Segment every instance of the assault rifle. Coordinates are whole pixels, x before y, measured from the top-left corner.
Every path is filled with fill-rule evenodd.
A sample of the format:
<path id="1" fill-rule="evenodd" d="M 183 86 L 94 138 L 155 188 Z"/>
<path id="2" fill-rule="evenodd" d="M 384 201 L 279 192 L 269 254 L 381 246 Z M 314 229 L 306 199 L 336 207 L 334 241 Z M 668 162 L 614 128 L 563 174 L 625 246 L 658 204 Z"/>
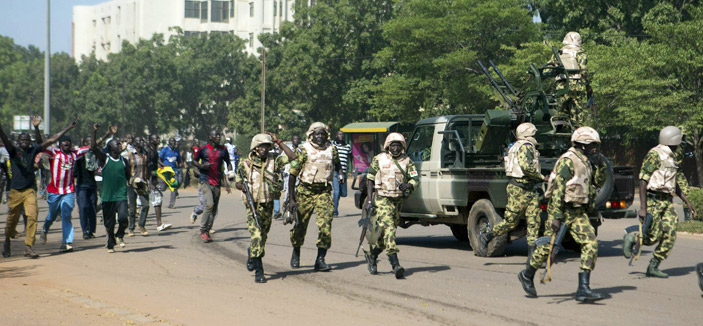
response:
<path id="1" fill-rule="evenodd" d="M 565 236 L 568 229 L 565 222 L 562 222 L 557 232 L 551 236 L 544 236 L 539 238 L 535 241 L 535 245 L 538 246 L 549 244 L 550 248 L 549 252 L 550 252 L 545 269 L 545 272 L 543 272 L 540 282 L 545 284 L 545 276 L 547 282 L 551 281 L 551 266 L 554 262 L 559 251 L 561 247 L 561 244 Z"/>
<path id="2" fill-rule="evenodd" d="M 369 208 L 363 207 L 362 210 L 362 218 L 358 222 L 358 226 L 363 227 L 361 232 L 358 246 L 354 257 L 358 257 L 358 253 L 362 245 L 370 226 L 373 232 L 372 222 L 371 218 L 375 215 L 375 205 L 372 204 Z"/>
<path id="3" fill-rule="evenodd" d="M 638 260 L 641 253 L 642 243 L 643 236 L 646 234 L 651 226 L 653 220 L 653 216 L 647 212 L 646 219 L 644 225 L 641 222 L 637 225 L 630 226 L 625 229 L 626 234 L 633 232 L 639 231 L 637 236 L 637 240 L 634 246 L 633 254 L 629 261 L 628 266 L 632 266 L 633 260 Z"/>
<path id="4" fill-rule="evenodd" d="M 244 174 L 244 173 L 243 169 L 238 169 L 238 172 L 243 179 L 243 182 L 242 182 L 244 189 L 247 205 L 251 211 L 252 213 L 253 218 L 257 227 L 257 228 L 261 229 L 259 218 L 259 217 L 256 211 L 256 206 L 252 197 L 250 189 L 247 182 L 246 183 L 247 178 Z"/>

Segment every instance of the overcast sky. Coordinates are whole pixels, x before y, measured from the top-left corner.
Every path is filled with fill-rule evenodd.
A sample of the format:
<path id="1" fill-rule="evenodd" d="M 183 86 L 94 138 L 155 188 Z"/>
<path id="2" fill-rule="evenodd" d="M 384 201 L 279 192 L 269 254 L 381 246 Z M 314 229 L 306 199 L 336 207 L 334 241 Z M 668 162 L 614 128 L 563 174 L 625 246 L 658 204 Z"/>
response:
<path id="1" fill-rule="evenodd" d="M 33 45 L 43 51 L 46 47 L 46 0 L 0 0 L 0 35 L 7 36 L 13 38 L 15 43 L 24 46 Z M 72 6 L 77 5 L 91 5 L 105 2 L 109 0 L 51 0 L 51 53 L 64 52 L 71 54 L 72 34 Z"/>

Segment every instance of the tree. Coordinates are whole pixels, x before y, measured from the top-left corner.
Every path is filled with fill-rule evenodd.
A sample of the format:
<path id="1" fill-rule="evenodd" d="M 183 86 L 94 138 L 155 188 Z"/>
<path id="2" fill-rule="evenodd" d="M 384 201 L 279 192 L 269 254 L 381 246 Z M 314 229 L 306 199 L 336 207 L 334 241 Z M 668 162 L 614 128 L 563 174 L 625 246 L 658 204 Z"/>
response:
<path id="1" fill-rule="evenodd" d="M 371 87 L 374 94 L 372 114 L 378 119 L 384 120 L 397 119 L 410 122 L 424 116 L 473 112 L 478 113 L 494 107 L 496 103 L 482 73 L 476 63 L 477 59 L 485 60 L 492 59 L 498 63 L 506 63 L 510 58 L 512 53 L 524 43 L 538 40 L 538 24 L 534 24 L 528 10 L 514 1 L 507 0 L 495 1 L 459 0 L 438 2 L 434 1 L 409 0 L 398 3 L 395 17 L 384 26 L 384 36 L 390 44 L 377 54 L 376 66 L 390 68 L 391 72 L 381 78 L 379 84 Z"/>

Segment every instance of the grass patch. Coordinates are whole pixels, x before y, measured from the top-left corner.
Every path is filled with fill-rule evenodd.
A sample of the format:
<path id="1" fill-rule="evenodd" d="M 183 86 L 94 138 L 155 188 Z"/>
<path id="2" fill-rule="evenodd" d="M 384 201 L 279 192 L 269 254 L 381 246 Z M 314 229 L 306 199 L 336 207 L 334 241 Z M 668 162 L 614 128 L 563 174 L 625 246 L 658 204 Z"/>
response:
<path id="1" fill-rule="evenodd" d="M 697 220 L 688 220 L 690 221 L 685 221 L 679 222 L 677 227 L 677 231 L 683 232 L 694 233 L 703 233 L 703 221 Z"/>

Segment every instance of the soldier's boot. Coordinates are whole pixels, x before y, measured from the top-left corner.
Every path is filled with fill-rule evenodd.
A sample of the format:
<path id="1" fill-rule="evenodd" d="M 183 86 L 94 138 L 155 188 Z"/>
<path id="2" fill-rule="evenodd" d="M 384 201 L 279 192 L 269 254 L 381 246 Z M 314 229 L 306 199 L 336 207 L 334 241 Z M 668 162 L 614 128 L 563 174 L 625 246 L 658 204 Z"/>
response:
<path id="1" fill-rule="evenodd" d="M 315 272 L 316 271 L 330 271 L 331 267 L 325 263 L 325 258 L 327 250 L 327 249 L 322 248 L 318 248 L 318 252 L 314 267 Z"/>
<path id="2" fill-rule="evenodd" d="M 527 263 L 527 267 L 518 274 L 518 278 L 522 286 L 524 291 L 531 297 L 537 297 L 537 293 L 534 284 L 534 277 L 536 272 L 535 268 L 528 264 Z"/>
<path id="3" fill-rule="evenodd" d="M 528 251 L 526 264 L 529 265 L 529 263 L 533 255 L 536 248 L 536 246 L 534 245 L 528 245 Z"/>
<path id="4" fill-rule="evenodd" d="M 668 274 L 667 274 L 663 272 L 658 269 L 659 265 L 661 262 L 661 260 L 655 257 L 652 257 L 652 258 L 646 272 L 646 276 L 649 277 L 664 278 L 668 278 Z"/>
<path id="5" fill-rule="evenodd" d="M 255 282 L 258 283 L 266 283 L 267 281 L 265 277 L 263 268 L 262 259 L 261 257 L 255 257 L 257 258 L 252 258 L 255 271 Z"/>
<path id="6" fill-rule="evenodd" d="M 579 283 L 575 299 L 578 301 L 594 301 L 599 300 L 604 298 L 604 295 L 600 293 L 591 291 L 589 286 L 590 280 L 590 272 L 579 272 Z"/>
<path id="7" fill-rule="evenodd" d="M 494 238 L 494 233 L 491 231 L 487 231 L 487 232 L 480 235 L 480 239 L 482 248 L 486 248 L 491 240 Z"/>
<path id="8" fill-rule="evenodd" d="M 397 255 L 395 253 L 388 256 L 393 270 L 393 272 L 395 275 L 396 279 L 400 279 L 404 278 L 405 269 L 399 264 L 399 261 Z"/>
<path id="9" fill-rule="evenodd" d="M 633 232 L 625 235 L 623 239 L 623 254 L 625 258 L 629 259 L 632 257 L 633 253 L 633 249 L 636 243 L 637 232 Z"/>
<path id="10" fill-rule="evenodd" d="M 31 246 L 27 245 L 26 246 L 24 256 L 30 258 L 35 259 L 39 257 L 39 255 L 34 252 Z"/>
<path id="11" fill-rule="evenodd" d="M 700 263 L 696 265 L 696 272 L 698 279 L 699 286 L 703 292 L 703 263 Z"/>
<path id="12" fill-rule="evenodd" d="M 379 253 L 380 255 L 381 250 L 377 248 L 376 248 L 369 251 L 371 252 L 364 251 L 364 253 L 367 263 L 370 274 L 375 275 L 377 274 L 377 260 Z"/>
<path id="13" fill-rule="evenodd" d="M 7 258 L 11 256 L 11 247 L 10 238 L 6 236 L 4 243 L 2 254 L 3 257 Z"/>
<path id="14" fill-rule="evenodd" d="M 293 247 L 293 250 L 290 262 L 290 266 L 293 268 L 299 268 L 300 266 L 300 247 Z"/>
<path id="15" fill-rule="evenodd" d="M 248 256 L 246 266 L 248 271 L 254 271 L 255 268 L 253 258 L 251 258 L 250 253 L 250 248 L 247 249 L 247 254 Z"/>

